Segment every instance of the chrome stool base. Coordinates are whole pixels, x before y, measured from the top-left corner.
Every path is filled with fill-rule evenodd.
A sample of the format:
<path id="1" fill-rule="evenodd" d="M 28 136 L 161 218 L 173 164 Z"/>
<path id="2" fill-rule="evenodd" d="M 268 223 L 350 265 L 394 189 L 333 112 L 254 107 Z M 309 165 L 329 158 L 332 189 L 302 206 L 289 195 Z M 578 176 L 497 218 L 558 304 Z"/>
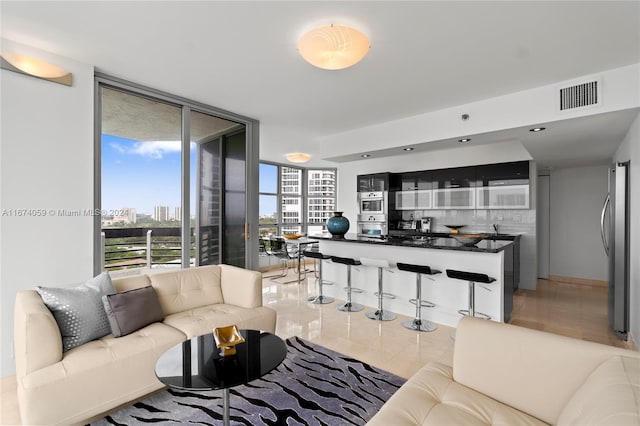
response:
<path id="1" fill-rule="evenodd" d="M 487 319 L 491 319 L 491 316 L 488 315 L 480 312 L 476 311 L 473 316 L 479 318 Z M 467 316 L 471 316 L 468 309 L 463 309 L 465 310 L 458 310 L 458 312 L 460 315 Z"/>
<path id="2" fill-rule="evenodd" d="M 429 332 L 433 331 L 437 329 L 437 325 L 431 321 L 414 319 L 404 320 L 401 324 L 406 328 L 417 331 Z"/>
<path id="3" fill-rule="evenodd" d="M 384 321 L 389 321 L 393 320 L 397 318 L 396 314 L 392 312 L 380 310 L 376 310 L 376 311 L 367 312 L 366 317 L 373 320 Z"/>
<path id="4" fill-rule="evenodd" d="M 330 297 L 322 295 L 317 295 L 319 296 L 313 296 L 308 298 L 308 301 L 313 304 L 326 304 L 333 303 L 335 299 L 332 297 Z"/>
<path id="5" fill-rule="evenodd" d="M 363 310 L 364 306 L 360 304 L 356 303 L 348 302 L 337 307 L 337 310 L 345 312 L 358 312 Z"/>

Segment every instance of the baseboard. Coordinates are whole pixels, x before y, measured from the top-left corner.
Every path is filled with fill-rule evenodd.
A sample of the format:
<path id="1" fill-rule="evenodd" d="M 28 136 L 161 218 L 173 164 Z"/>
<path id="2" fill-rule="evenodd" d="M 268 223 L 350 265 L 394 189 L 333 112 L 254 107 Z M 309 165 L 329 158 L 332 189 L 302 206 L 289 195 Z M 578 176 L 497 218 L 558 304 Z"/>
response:
<path id="1" fill-rule="evenodd" d="M 608 285 L 607 281 L 579 278 L 562 276 L 554 275 L 549 275 L 548 281 L 565 283 L 581 285 L 601 287 L 605 288 L 609 286 Z"/>

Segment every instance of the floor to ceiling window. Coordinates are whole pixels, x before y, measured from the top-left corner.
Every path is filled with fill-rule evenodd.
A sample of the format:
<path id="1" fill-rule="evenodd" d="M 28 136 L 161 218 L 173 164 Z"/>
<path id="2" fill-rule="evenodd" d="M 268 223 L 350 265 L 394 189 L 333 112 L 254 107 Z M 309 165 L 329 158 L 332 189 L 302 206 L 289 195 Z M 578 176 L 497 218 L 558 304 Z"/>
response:
<path id="1" fill-rule="evenodd" d="M 276 236 L 288 233 L 310 233 L 321 232 L 325 227 L 326 220 L 331 217 L 336 205 L 336 169 L 310 169 L 280 164 L 261 162 L 259 179 L 260 185 L 260 236 Z"/>
<path id="2" fill-rule="evenodd" d="M 257 250 L 245 244 L 251 232 L 258 233 L 257 214 L 247 213 L 257 211 L 257 193 L 249 190 L 258 164 L 257 152 L 252 148 L 258 144 L 251 127 L 258 122 L 145 88 L 99 75 L 96 79 L 96 207 L 102 214 L 96 221 L 96 271 L 136 268 L 177 267 L 224 263 L 253 268 L 257 266 Z"/>

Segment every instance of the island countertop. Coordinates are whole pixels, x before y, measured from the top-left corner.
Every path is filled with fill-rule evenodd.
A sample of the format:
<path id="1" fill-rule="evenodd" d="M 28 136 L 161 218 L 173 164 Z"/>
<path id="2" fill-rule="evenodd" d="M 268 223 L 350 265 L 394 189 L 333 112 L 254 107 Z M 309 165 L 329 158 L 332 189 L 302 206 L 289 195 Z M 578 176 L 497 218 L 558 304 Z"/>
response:
<path id="1" fill-rule="evenodd" d="M 497 253 L 514 244 L 514 242 L 519 236 L 504 235 L 500 236 L 491 235 L 474 245 L 465 245 L 452 238 L 450 234 L 440 233 L 436 233 L 420 235 L 401 235 L 389 236 L 385 238 L 359 236 L 355 234 L 347 234 L 342 238 L 334 238 L 329 232 L 320 234 L 309 234 L 308 239 L 330 240 L 336 242 L 343 242 L 382 245 L 406 247 L 452 250 L 470 252 Z"/>

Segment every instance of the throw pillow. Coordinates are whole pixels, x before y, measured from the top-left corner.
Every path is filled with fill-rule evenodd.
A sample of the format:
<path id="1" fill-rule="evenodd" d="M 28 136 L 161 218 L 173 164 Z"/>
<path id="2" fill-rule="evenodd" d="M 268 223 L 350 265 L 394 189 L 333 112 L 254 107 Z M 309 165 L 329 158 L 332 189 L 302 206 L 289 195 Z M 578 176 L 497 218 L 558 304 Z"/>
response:
<path id="1" fill-rule="evenodd" d="M 101 299 L 103 295 L 115 293 L 115 289 L 107 272 L 104 272 L 79 286 L 72 288 L 58 288 L 37 286 L 36 290 L 45 304 L 52 313 L 57 323 L 61 333 L 64 352 L 88 342 L 104 336 L 110 333 L 110 327 Z"/>
<path id="2" fill-rule="evenodd" d="M 141 288 L 127 291 L 103 296 L 102 299 L 104 306 L 111 328 L 112 334 L 116 337 L 124 336 L 142 328 L 152 323 L 162 321 L 164 316 L 158 297 L 153 287 L 148 286 Z"/>

